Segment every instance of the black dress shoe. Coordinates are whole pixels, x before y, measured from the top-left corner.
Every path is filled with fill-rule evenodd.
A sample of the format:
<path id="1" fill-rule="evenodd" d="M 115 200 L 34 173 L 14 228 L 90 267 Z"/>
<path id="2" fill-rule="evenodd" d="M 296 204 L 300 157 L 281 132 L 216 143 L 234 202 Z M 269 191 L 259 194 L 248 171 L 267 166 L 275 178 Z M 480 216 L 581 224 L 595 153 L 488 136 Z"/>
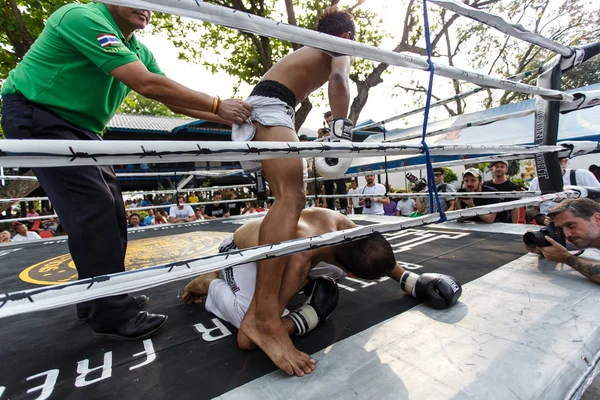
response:
<path id="1" fill-rule="evenodd" d="M 120 340 L 125 341 L 146 339 L 152 335 L 165 324 L 168 318 L 166 315 L 156 314 L 151 314 L 145 311 L 140 311 L 139 313 L 124 324 L 115 329 L 99 332 L 94 332 L 94 338 L 101 340 Z"/>
<path id="2" fill-rule="evenodd" d="M 78 322 L 83 324 L 89 322 L 89 317 L 90 307 L 78 307 L 77 312 Z M 141 311 L 148 303 L 150 299 L 148 296 L 142 295 L 133 297 L 138 307 Z"/>

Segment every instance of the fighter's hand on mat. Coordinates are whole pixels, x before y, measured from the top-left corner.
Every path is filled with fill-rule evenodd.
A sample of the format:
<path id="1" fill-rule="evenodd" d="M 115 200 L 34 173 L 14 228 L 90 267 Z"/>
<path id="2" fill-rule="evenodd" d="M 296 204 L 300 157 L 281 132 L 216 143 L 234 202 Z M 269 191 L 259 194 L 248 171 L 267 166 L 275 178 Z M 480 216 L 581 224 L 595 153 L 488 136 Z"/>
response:
<path id="1" fill-rule="evenodd" d="M 202 297 L 204 296 L 199 296 L 191 292 L 185 291 L 184 290 L 184 294 L 182 298 L 183 301 L 188 304 L 198 304 L 202 303 Z"/>
<path id="2" fill-rule="evenodd" d="M 462 294 L 462 286 L 452 277 L 447 275 L 436 273 L 427 273 L 420 275 L 409 271 L 405 271 L 400 280 L 401 287 L 405 292 L 421 301 L 426 305 L 438 309 L 445 309 L 455 304 Z"/>
<path id="3" fill-rule="evenodd" d="M 345 174 L 350 165 L 351 165 L 352 159 L 348 158 L 341 158 L 343 159 L 324 157 L 317 157 L 315 160 L 315 167 L 321 176 L 328 179 L 333 179 Z M 353 124 L 351 120 L 344 118 L 333 119 L 331 126 L 331 133 L 329 138 L 331 142 L 352 141 L 353 137 Z"/>
<path id="4" fill-rule="evenodd" d="M 331 278 L 327 276 L 321 276 L 309 282 L 303 289 L 304 293 L 308 298 L 302 307 L 290 313 L 288 316 L 296 325 L 296 335 L 303 335 L 314 329 L 318 325 L 324 323 L 331 315 L 337 306 L 339 298 L 339 290 L 336 282 Z"/>
<path id="5" fill-rule="evenodd" d="M 203 297 L 207 296 L 209 287 L 211 281 L 219 278 L 219 272 L 210 272 L 208 273 L 202 274 L 186 285 L 184 289 L 184 294 L 182 300 L 188 304 L 198 304 L 202 302 Z"/>
<path id="6" fill-rule="evenodd" d="M 250 111 L 252 110 L 252 106 L 250 104 L 238 99 L 227 99 L 221 101 L 217 111 L 218 116 L 224 119 L 240 125 L 244 123 L 250 116 Z"/>

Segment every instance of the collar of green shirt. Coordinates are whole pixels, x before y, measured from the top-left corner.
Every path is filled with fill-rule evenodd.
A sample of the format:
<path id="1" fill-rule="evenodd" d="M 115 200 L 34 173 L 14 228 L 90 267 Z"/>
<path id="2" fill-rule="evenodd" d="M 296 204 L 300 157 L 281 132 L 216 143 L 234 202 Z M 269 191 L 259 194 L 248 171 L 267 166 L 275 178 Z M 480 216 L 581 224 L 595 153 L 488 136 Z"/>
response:
<path id="1" fill-rule="evenodd" d="M 116 23 L 112 15 L 109 11 L 104 3 L 95 3 L 95 6 L 99 8 L 99 9 L 106 18 L 115 29 L 115 30 L 119 35 L 119 39 L 125 44 L 129 43 L 129 44 L 134 46 L 138 50 L 140 49 L 138 41 L 135 34 L 132 35 L 129 41 L 127 41 L 120 29 Z"/>

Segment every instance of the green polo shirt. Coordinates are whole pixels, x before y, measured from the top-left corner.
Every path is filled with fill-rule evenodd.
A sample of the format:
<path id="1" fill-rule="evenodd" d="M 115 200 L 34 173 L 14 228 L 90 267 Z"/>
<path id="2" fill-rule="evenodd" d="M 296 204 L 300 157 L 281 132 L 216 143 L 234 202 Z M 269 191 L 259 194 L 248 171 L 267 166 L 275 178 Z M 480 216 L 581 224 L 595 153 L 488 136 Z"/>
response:
<path id="1" fill-rule="evenodd" d="M 152 72 L 163 75 L 151 52 L 133 36 L 127 42 L 105 5 L 100 3 L 89 4 L 70 4 L 62 7 L 50 16 L 43 31 L 17 66 L 9 75 L 2 88 L 2 94 L 20 94 L 32 102 L 45 106 L 67 121 L 86 130 L 98 133 L 103 131 L 131 89 L 108 73 L 112 70 L 129 62 L 140 61 Z"/>

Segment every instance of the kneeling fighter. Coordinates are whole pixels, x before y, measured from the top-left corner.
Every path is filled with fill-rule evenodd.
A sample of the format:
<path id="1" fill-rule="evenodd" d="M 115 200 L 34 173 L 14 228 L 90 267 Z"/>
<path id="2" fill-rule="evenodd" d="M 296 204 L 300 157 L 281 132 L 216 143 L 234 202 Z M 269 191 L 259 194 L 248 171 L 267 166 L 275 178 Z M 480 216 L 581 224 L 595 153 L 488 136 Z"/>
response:
<path id="1" fill-rule="evenodd" d="M 395 260 L 391 246 L 381 234 L 338 245 L 309 250 L 289 256 L 279 297 L 280 312 L 283 312 L 290 298 L 310 281 L 307 302 L 299 309 L 282 318 L 282 323 L 289 334 L 304 335 L 329 317 L 337 305 L 338 291 L 334 280 L 342 278 L 348 272 L 359 278 L 373 280 L 388 276 L 401 284 L 402 289 L 427 305 L 439 309 L 444 309 L 455 304 L 462 292 L 460 284 L 451 277 L 443 274 L 429 273 L 421 275 L 404 270 Z M 217 272 L 200 275 L 185 287 L 183 300 L 189 304 L 201 302 L 202 297 L 206 296 L 206 310 L 239 328 L 253 298 L 256 282 L 256 263 L 252 262 L 233 267 L 229 267 Z M 328 209 L 320 208 L 311 208 L 302 210 L 295 238 L 309 237 L 357 227 L 348 217 Z M 257 246 L 262 218 L 243 225 L 221 245 L 219 252 L 225 252 Z"/>

